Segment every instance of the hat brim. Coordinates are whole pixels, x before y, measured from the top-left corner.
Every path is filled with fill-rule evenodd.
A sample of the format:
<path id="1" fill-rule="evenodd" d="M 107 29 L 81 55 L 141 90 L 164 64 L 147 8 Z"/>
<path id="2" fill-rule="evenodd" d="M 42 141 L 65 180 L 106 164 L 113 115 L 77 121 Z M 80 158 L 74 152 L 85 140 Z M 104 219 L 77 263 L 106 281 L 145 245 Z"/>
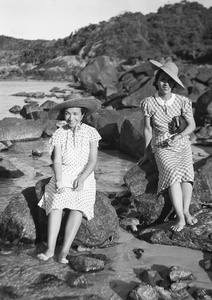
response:
<path id="1" fill-rule="evenodd" d="M 175 73 L 173 73 L 170 69 L 166 68 L 166 66 L 154 60 L 150 60 L 150 63 L 154 65 L 152 66 L 154 66 L 156 70 L 160 69 L 162 70 L 168 75 L 181 87 L 185 89 L 185 87 L 182 82 Z"/>
<path id="2" fill-rule="evenodd" d="M 97 101 L 93 99 L 87 99 L 81 98 L 83 99 L 75 99 L 67 100 L 57 105 L 50 110 L 49 111 L 48 115 L 50 119 L 54 119 L 59 120 L 64 119 L 64 118 L 61 114 L 62 111 L 67 108 L 71 108 L 76 107 L 85 108 L 86 110 L 86 117 L 90 116 L 93 113 L 98 109 L 98 105 L 99 106 Z"/>

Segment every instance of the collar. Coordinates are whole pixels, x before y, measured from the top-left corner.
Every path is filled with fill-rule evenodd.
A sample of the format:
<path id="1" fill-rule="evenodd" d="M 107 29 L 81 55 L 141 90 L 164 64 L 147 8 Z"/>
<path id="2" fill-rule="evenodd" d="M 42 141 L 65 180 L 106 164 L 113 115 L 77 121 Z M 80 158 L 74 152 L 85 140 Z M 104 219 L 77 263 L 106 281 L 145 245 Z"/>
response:
<path id="1" fill-rule="evenodd" d="M 171 97 L 169 100 L 165 101 L 158 95 L 158 91 L 157 93 L 156 91 L 155 98 L 159 105 L 164 106 L 171 106 L 173 103 L 175 99 L 175 94 L 173 94 L 172 92 Z"/>
<path id="2" fill-rule="evenodd" d="M 81 127 L 82 127 L 82 123 L 80 123 L 73 129 L 75 130 L 70 130 L 72 129 L 68 126 L 67 122 L 63 127 L 63 129 L 64 129 L 74 134 L 80 131 Z"/>

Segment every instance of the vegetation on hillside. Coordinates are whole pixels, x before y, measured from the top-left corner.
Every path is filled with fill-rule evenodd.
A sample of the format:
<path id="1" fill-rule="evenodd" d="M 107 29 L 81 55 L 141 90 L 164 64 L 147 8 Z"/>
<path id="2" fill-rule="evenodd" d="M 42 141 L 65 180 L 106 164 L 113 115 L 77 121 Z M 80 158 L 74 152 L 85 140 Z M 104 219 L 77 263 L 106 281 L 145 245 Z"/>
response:
<path id="1" fill-rule="evenodd" d="M 157 13 L 152 13 L 144 16 L 141 12 L 133 13 L 128 12 L 114 17 L 108 21 L 101 22 L 98 24 L 91 24 L 78 30 L 78 31 L 63 39 L 48 41 L 41 40 L 31 41 L 11 38 L 11 37 L 0 36 L 0 65 L 17 63 L 19 66 L 23 63 L 30 63 L 38 65 L 58 56 L 71 55 L 80 55 L 84 58 L 95 57 L 101 55 L 106 55 L 116 57 L 127 60 L 138 58 L 144 60 L 148 58 L 156 58 L 156 56 L 174 56 L 178 58 L 195 62 L 212 62 L 212 7 L 208 9 L 196 2 L 188 2 L 184 0 L 173 5 L 168 4 L 160 8 Z"/>

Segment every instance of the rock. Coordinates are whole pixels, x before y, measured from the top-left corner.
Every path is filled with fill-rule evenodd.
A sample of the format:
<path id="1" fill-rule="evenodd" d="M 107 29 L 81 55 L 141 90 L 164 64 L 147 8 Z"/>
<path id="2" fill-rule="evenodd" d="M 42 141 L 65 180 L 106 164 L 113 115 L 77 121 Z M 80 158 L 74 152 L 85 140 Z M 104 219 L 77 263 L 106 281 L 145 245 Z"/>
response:
<path id="1" fill-rule="evenodd" d="M 157 293 L 154 288 L 150 285 L 143 283 L 142 283 L 138 285 L 131 291 L 130 291 L 126 299 L 129 300 L 159 300 L 159 298 Z"/>
<path id="2" fill-rule="evenodd" d="M 29 104 L 24 105 L 20 112 L 21 116 L 23 116 L 25 119 L 27 115 L 34 111 L 40 110 L 39 109 L 39 105 L 36 103 L 32 102 Z"/>
<path id="3" fill-rule="evenodd" d="M 191 211 L 195 212 L 202 208 L 203 203 L 204 204 L 212 204 L 212 154 L 209 156 L 198 161 L 194 164 L 195 177 L 193 191 L 191 207 Z"/>
<path id="4" fill-rule="evenodd" d="M 43 153 L 38 149 L 34 149 L 36 150 L 32 150 L 32 156 L 37 157 L 41 157 Z"/>
<path id="5" fill-rule="evenodd" d="M 84 275 L 74 275 L 70 274 L 67 280 L 68 284 L 70 287 L 85 288 L 90 284 L 87 279 Z"/>
<path id="6" fill-rule="evenodd" d="M 196 136 L 195 144 L 207 146 L 212 146 L 212 125 L 205 125 L 207 126 L 199 127 L 195 132 L 195 138 Z"/>
<path id="7" fill-rule="evenodd" d="M 212 124 L 212 90 L 209 90 L 200 96 L 197 101 L 195 107 L 195 111 L 194 116 L 196 123 L 197 126 L 204 126 L 208 124 Z"/>
<path id="8" fill-rule="evenodd" d="M 143 283 L 144 282 L 145 284 L 152 285 L 150 286 L 155 287 L 156 285 L 160 285 L 160 284 L 163 280 L 163 279 L 157 271 L 153 270 L 149 269 L 151 270 L 142 269 L 140 273 L 139 272 L 139 277 Z"/>
<path id="9" fill-rule="evenodd" d="M 85 247 L 105 247 L 116 243 L 119 236 L 119 224 L 117 215 L 115 210 L 108 199 L 106 194 L 101 192 L 97 191 L 95 204 L 94 209 L 94 218 L 89 221 L 83 218 L 81 225 L 74 240 L 73 245 Z M 47 219 L 44 209 L 39 209 L 40 228 L 42 228 L 39 235 L 42 235 L 42 239 L 45 240 L 47 232 L 46 233 Z M 50 178 L 45 179 L 37 182 L 35 186 L 36 195 L 38 200 L 41 199 L 46 184 L 49 182 Z M 65 214 L 59 238 L 60 241 L 63 240 L 65 224 L 67 214 Z"/>
<path id="10" fill-rule="evenodd" d="M 0 152 L 3 151 L 8 150 L 8 148 L 4 143 L 0 142 Z"/>
<path id="11" fill-rule="evenodd" d="M 98 94 L 98 89 L 95 88 L 98 87 L 94 84 L 99 84 L 99 89 L 102 90 L 107 89 L 107 87 L 109 87 L 114 86 L 114 89 L 118 79 L 118 73 L 114 66 L 113 62 L 109 57 L 105 56 L 98 56 L 96 59 L 87 64 L 85 68 L 79 73 L 79 78 L 82 83 L 84 87 L 91 91 L 92 94 Z"/>
<path id="12" fill-rule="evenodd" d="M 195 216 L 198 220 L 198 223 L 193 226 L 186 226 L 182 231 L 178 232 L 173 232 L 171 229 L 171 225 L 173 225 L 173 222 L 169 222 L 145 229 L 141 230 L 137 236 L 137 238 L 154 244 L 173 245 L 203 251 L 212 251 L 212 247 L 211 240 L 209 237 L 212 229 L 212 213 L 210 209 L 204 209 L 195 214 Z"/>
<path id="13" fill-rule="evenodd" d="M 119 148 L 119 144 L 120 132 L 122 124 L 124 121 L 126 116 L 132 114 L 133 110 L 128 109 L 124 110 L 117 110 L 119 111 L 114 110 L 100 109 L 98 111 L 87 118 L 87 123 L 90 125 L 95 127 L 101 136 L 103 140 L 100 140 L 100 146 L 101 148 L 110 149 L 117 149 Z"/>
<path id="14" fill-rule="evenodd" d="M 143 128 L 144 121 L 141 111 L 135 111 L 133 114 L 133 112 L 128 116 L 126 116 L 124 121 L 123 122 L 121 127 L 120 138 L 119 148 L 121 152 L 128 154 L 138 159 L 143 155 L 143 147 L 144 143 Z"/>
<path id="15" fill-rule="evenodd" d="M 194 279 L 194 275 L 189 271 L 177 266 L 172 266 L 169 274 L 169 277 L 172 282 L 177 282 L 185 280 L 192 280 Z"/>
<path id="16" fill-rule="evenodd" d="M 122 99 L 121 104 L 122 102 L 123 107 L 140 107 L 140 101 L 149 96 L 154 95 L 156 91 L 154 85 L 153 87 L 153 83 L 154 79 L 151 79 L 151 78 L 145 82 L 140 88 L 128 96 Z"/>
<path id="17" fill-rule="evenodd" d="M 198 70 L 198 74 L 196 76 L 196 80 L 203 83 L 203 84 L 207 84 L 208 81 L 210 81 L 208 80 L 212 78 L 212 68 L 210 67 L 204 66 L 206 67 L 200 67 Z"/>
<path id="18" fill-rule="evenodd" d="M 70 256 L 68 259 L 70 265 L 73 270 L 79 273 L 96 272 L 104 269 L 105 263 L 101 258 L 96 258 L 99 256 L 97 255 L 88 254 L 86 255 L 81 254 L 79 255 Z"/>
<path id="19" fill-rule="evenodd" d="M 0 237 L 12 243 L 14 240 L 18 240 L 19 242 L 26 243 L 34 243 L 36 240 L 36 226 L 38 225 L 35 213 L 37 209 L 37 198 L 35 197 L 34 188 L 29 188 L 24 190 L 18 195 L 16 195 L 11 198 L 9 203 L 5 209 L 1 214 L 0 219 Z"/>
<path id="20" fill-rule="evenodd" d="M 10 110 L 9 108 L 9 112 L 14 113 L 20 113 L 21 109 L 22 108 L 18 105 L 13 106 Z"/>
<path id="21" fill-rule="evenodd" d="M 57 103 L 53 101 L 49 100 L 46 101 L 42 104 L 39 106 L 39 108 L 45 110 L 45 111 L 49 111 L 51 109 L 55 106 L 57 105 Z"/>
<path id="22" fill-rule="evenodd" d="M 24 174 L 23 172 L 18 169 L 8 160 L 2 157 L 0 157 L 0 177 L 3 178 L 18 178 L 23 176 Z"/>
<path id="23" fill-rule="evenodd" d="M 38 102 L 34 100 L 32 100 L 32 99 L 28 97 L 25 99 L 24 100 L 25 103 L 29 103 L 30 104 L 31 103 L 38 104 Z"/>
<path id="24" fill-rule="evenodd" d="M 16 118 L 5 118 L 2 120 L 0 120 L 0 141 L 2 142 L 10 140 L 11 141 L 17 141 L 30 140 L 37 139 L 41 137 L 44 129 L 46 126 L 46 121 L 44 120 L 36 120 L 38 121 L 31 120 L 27 120 Z"/>

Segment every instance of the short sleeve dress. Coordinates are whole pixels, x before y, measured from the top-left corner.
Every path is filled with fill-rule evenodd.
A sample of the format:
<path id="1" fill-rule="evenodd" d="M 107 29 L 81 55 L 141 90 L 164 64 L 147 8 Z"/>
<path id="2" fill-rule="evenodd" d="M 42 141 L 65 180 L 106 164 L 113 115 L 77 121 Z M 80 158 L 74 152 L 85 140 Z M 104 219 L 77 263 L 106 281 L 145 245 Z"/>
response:
<path id="1" fill-rule="evenodd" d="M 155 96 L 148 97 L 141 101 L 141 108 L 144 115 L 151 118 L 151 120 L 154 132 L 154 140 L 155 158 L 159 172 L 158 193 L 159 193 L 175 183 L 190 182 L 193 184 L 194 178 L 192 151 L 189 138 L 188 136 L 184 136 L 175 143 L 170 146 L 167 142 L 175 133 L 174 117 L 182 115 L 187 119 L 191 118 L 193 116 L 191 100 L 184 96 L 175 94 L 167 101 L 163 101 L 156 92 Z"/>
<path id="2" fill-rule="evenodd" d="M 50 140 L 50 144 L 53 146 L 61 146 L 62 154 L 62 179 L 70 179 L 70 183 L 74 181 L 79 174 L 83 173 L 87 166 L 89 160 L 90 148 L 90 143 L 94 141 L 99 141 L 101 137 L 95 128 L 81 122 L 75 133 L 67 126 L 61 127 L 55 131 Z M 94 172 L 92 172 L 85 181 L 83 190 L 79 191 L 75 191 L 71 186 L 65 185 L 64 192 L 62 193 L 56 193 L 55 182 L 55 175 L 53 175 L 49 183 L 46 185 L 44 194 L 38 204 L 41 208 L 45 209 L 47 215 L 54 209 L 62 209 L 66 208 L 72 210 L 78 210 L 82 212 L 84 217 L 90 220 L 94 217 L 94 207 L 96 195 L 96 181 L 94 176 Z"/>

